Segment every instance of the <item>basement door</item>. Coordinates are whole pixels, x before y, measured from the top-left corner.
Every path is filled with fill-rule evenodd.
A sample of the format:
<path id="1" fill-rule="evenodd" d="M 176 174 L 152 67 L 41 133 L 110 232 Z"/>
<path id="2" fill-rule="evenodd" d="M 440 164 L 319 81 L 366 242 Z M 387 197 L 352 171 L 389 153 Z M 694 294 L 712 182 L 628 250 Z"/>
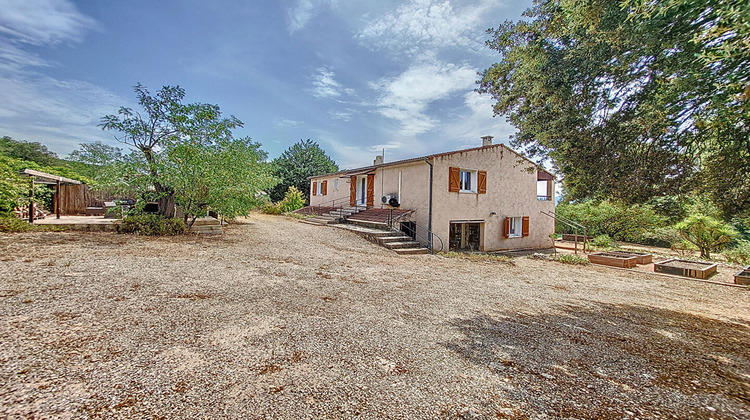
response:
<path id="1" fill-rule="evenodd" d="M 450 222 L 449 243 L 449 249 L 457 251 L 476 251 L 480 250 L 481 238 L 482 222 Z"/>

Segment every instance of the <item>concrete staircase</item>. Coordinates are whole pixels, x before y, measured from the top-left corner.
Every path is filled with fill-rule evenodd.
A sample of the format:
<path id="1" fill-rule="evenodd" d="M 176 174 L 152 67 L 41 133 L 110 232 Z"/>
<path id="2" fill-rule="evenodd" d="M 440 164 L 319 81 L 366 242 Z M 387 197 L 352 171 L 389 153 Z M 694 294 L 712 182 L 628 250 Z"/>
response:
<path id="1" fill-rule="evenodd" d="M 411 237 L 401 232 L 389 230 L 375 229 L 357 224 L 351 223 L 345 224 L 335 224 L 333 227 L 350 231 L 370 241 L 392 250 L 397 254 L 402 255 L 406 255 L 425 254 L 430 253 L 428 249 L 421 246 L 419 242 L 413 241 Z"/>
<path id="2" fill-rule="evenodd" d="M 341 209 L 329 211 L 330 212 L 315 216 L 311 218 L 304 219 L 300 221 L 302 223 L 318 225 L 325 225 L 339 223 L 343 219 L 345 219 L 352 215 L 360 212 L 366 210 L 366 207 L 360 206 L 354 206 L 350 207 L 345 207 Z"/>
<path id="3" fill-rule="evenodd" d="M 429 252 L 427 248 L 422 247 L 420 243 L 414 240 L 409 236 L 400 232 L 390 231 L 388 236 L 377 237 L 377 240 L 380 245 L 392 250 L 396 252 L 397 254 L 402 255 L 427 254 Z"/>

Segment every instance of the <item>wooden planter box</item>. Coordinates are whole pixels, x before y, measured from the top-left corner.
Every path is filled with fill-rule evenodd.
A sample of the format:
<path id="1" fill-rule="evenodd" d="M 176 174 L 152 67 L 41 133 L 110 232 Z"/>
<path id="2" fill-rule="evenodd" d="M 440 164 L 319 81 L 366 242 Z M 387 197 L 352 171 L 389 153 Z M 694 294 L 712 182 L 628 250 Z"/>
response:
<path id="1" fill-rule="evenodd" d="M 608 251 L 608 253 L 621 255 L 631 257 L 637 257 L 637 264 L 648 264 L 652 262 L 653 258 L 652 254 L 626 251 Z"/>
<path id="2" fill-rule="evenodd" d="M 636 266 L 638 258 L 634 256 L 625 256 L 609 252 L 599 252 L 599 253 L 588 254 L 588 258 L 591 263 L 604 265 L 625 268 L 631 268 Z"/>
<path id="3" fill-rule="evenodd" d="M 576 240 L 576 235 L 578 239 L 578 242 L 583 242 L 584 238 L 584 236 L 582 235 L 568 234 L 562 234 L 562 240 L 564 241 L 568 241 L 575 242 Z M 589 236 L 585 238 L 588 241 L 590 241 L 594 238 Z"/>
<path id="4" fill-rule="evenodd" d="M 734 280 L 735 284 L 746 285 L 750 285 L 750 267 L 747 267 L 747 268 L 739 272 L 734 275 Z"/>
<path id="5" fill-rule="evenodd" d="M 714 263 L 699 262 L 676 259 L 668 259 L 654 264 L 654 271 L 662 273 L 671 274 L 700 279 L 707 279 L 717 271 L 718 264 Z"/>

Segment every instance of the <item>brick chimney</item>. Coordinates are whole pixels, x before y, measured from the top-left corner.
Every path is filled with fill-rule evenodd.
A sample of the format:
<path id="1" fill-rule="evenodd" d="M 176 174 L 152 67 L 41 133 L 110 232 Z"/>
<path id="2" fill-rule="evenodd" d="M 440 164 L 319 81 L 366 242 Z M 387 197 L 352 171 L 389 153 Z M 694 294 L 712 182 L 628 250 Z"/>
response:
<path id="1" fill-rule="evenodd" d="M 382 165 L 383 163 L 383 157 L 382 155 L 378 155 L 377 157 L 376 155 L 373 165 L 377 166 L 378 165 Z"/>
<path id="2" fill-rule="evenodd" d="M 493 145 L 492 144 L 492 142 L 493 136 L 482 136 L 481 138 L 483 142 L 482 141 L 482 146 L 484 147 Z"/>

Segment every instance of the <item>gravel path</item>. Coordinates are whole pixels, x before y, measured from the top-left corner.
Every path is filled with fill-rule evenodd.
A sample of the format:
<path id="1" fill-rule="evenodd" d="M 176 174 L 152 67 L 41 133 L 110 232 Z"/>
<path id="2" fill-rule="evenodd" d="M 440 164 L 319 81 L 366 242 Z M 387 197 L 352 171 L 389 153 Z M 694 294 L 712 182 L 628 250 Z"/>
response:
<path id="1" fill-rule="evenodd" d="M 519 257 L 513 263 L 481 262 L 431 255 L 401 257 L 340 229 L 307 225 L 282 217 L 252 215 L 217 238 L 151 238 L 95 233 L 35 233 L 0 236 L 0 417 L 245 418 L 572 418 L 750 418 L 750 291 L 597 266 L 577 267 Z"/>

